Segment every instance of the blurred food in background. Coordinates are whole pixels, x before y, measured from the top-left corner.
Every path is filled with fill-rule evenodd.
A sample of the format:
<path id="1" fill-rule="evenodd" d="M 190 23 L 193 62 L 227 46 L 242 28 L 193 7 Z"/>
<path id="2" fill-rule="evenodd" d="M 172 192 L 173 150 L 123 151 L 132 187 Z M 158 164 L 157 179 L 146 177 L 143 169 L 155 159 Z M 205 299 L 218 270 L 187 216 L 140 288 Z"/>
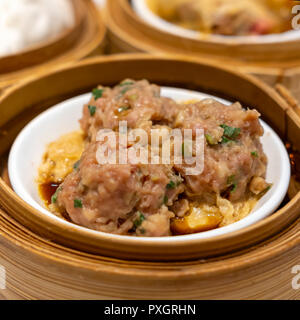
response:
<path id="1" fill-rule="evenodd" d="M 75 18 L 73 6 L 70 0 L 0 0 L 0 40 L 0 57 L 6 56 L 21 52 L 31 47 L 43 42 L 48 42 L 57 37 L 63 32 L 73 26 L 75 22 Z"/>
<path id="2" fill-rule="evenodd" d="M 188 29 L 199 31 L 206 33 L 234 36 L 259 35 L 285 32 L 291 28 L 290 24 L 291 14 L 291 5 L 292 1 L 288 0 L 189 0 L 148 0 L 149 7 L 157 14 L 164 19 L 170 22 Z"/>

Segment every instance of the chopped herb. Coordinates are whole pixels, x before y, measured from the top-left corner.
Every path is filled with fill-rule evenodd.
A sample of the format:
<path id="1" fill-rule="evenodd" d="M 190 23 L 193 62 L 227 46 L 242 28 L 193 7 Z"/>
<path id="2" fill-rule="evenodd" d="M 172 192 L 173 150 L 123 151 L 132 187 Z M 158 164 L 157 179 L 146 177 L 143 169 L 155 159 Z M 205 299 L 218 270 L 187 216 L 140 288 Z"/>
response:
<path id="1" fill-rule="evenodd" d="M 138 212 L 139 216 L 134 222 L 134 227 L 137 228 L 140 226 L 145 219 L 145 216 L 140 212 Z"/>
<path id="2" fill-rule="evenodd" d="M 234 139 L 239 135 L 241 130 L 240 128 L 236 128 L 228 126 L 224 124 L 220 125 L 224 130 L 224 135 L 229 138 Z"/>
<path id="3" fill-rule="evenodd" d="M 234 183 L 235 179 L 235 175 L 230 175 L 232 176 L 229 176 L 227 180 L 227 184 L 230 185 L 233 183 Z"/>
<path id="4" fill-rule="evenodd" d="M 96 111 L 96 106 L 88 105 L 88 108 L 91 116 L 95 116 L 94 115 Z"/>
<path id="5" fill-rule="evenodd" d="M 163 204 L 167 205 L 168 201 L 168 197 L 165 195 L 163 199 Z"/>
<path id="6" fill-rule="evenodd" d="M 105 90 L 96 88 L 94 89 L 93 89 L 92 93 L 95 99 L 96 100 L 97 100 L 102 97 L 103 93 L 103 91 Z"/>
<path id="7" fill-rule="evenodd" d="M 254 157 L 258 157 L 258 155 L 257 151 L 253 151 L 252 153 L 251 151 L 251 155 Z"/>
<path id="8" fill-rule="evenodd" d="M 272 185 L 269 185 L 264 191 L 266 192 L 270 190 L 272 187 Z"/>
<path id="9" fill-rule="evenodd" d="M 132 81 L 126 81 L 121 83 L 120 82 L 119 86 L 127 86 L 132 85 L 135 83 Z"/>
<path id="10" fill-rule="evenodd" d="M 209 145 L 215 145 L 216 144 L 214 138 L 209 134 L 205 134 L 205 136 L 206 140 Z"/>
<path id="11" fill-rule="evenodd" d="M 227 143 L 231 141 L 233 141 L 237 138 L 240 133 L 241 129 L 240 128 L 236 128 L 225 125 L 227 124 L 223 124 L 219 126 L 224 129 L 224 133 L 222 138 L 222 142 L 220 143 Z"/>
<path id="12" fill-rule="evenodd" d="M 271 184 L 267 186 L 260 194 L 260 196 L 262 196 L 266 194 L 273 186 L 273 184 Z"/>
<path id="13" fill-rule="evenodd" d="M 227 138 L 224 136 L 223 135 L 221 143 L 224 144 L 230 142 L 234 141 Z"/>
<path id="14" fill-rule="evenodd" d="M 230 192 L 234 192 L 237 188 L 237 183 L 235 177 L 235 175 L 231 175 L 233 176 L 229 176 L 227 180 L 227 185 L 231 187 L 231 188 Z"/>
<path id="15" fill-rule="evenodd" d="M 80 164 L 80 160 L 78 160 L 73 166 L 74 169 L 78 169 L 78 168 Z"/>
<path id="16" fill-rule="evenodd" d="M 131 89 L 130 87 L 125 87 L 122 91 L 121 89 L 121 94 L 124 95 L 127 91 Z"/>
<path id="17" fill-rule="evenodd" d="M 236 191 L 237 187 L 237 185 L 235 182 L 232 186 L 232 188 L 230 192 L 231 192 L 231 193 Z"/>
<path id="18" fill-rule="evenodd" d="M 51 203 L 54 204 L 57 202 L 58 194 L 61 190 L 61 187 L 60 187 L 58 188 L 57 188 L 56 192 L 52 195 L 51 199 Z"/>
<path id="19" fill-rule="evenodd" d="M 139 230 L 141 234 L 145 234 L 146 232 L 147 231 L 143 228 L 140 228 Z"/>
<path id="20" fill-rule="evenodd" d="M 174 189 L 176 186 L 175 182 L 171 180 L 170 181 L 167 185 L 167 187 L 166 185 L 167 189 Z"/>
<path id="21" fill-rule="evenodd" d="M 128 106 L 124 106 L 119 108 L 118 109 L 118 113 L 123 113 L 121 112 L 126 111 L 130 109 L 130 107 Z"/>
<path id="22" fill-rule="evenodd" d="M 82 202 L 82 201 L 78 199 L 74 199 L 74 208 L 82 208 L 83 207 Z"/>

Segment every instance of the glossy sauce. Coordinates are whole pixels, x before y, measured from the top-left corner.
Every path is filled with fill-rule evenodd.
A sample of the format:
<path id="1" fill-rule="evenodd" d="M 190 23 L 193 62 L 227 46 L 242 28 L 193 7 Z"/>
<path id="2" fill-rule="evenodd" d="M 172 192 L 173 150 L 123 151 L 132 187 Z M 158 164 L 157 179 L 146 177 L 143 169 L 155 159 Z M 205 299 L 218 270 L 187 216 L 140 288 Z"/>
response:
<path id="1" fill-rule="evenodd" d="M 48 207 L 51 203 L 51 197 L 54 195 L 60 184 L 49 182 L 48 183 L 44 183 L 39 185 L 39 192 L 42 198 L 42 199 Z"/>

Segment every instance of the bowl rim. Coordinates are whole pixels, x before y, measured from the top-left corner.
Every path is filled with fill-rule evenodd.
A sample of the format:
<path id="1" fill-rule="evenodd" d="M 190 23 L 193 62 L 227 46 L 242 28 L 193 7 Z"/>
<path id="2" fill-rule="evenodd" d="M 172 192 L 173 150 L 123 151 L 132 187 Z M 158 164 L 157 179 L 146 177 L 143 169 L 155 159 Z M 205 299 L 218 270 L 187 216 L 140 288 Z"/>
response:
<path id="1" fill-rule="evenodd" d="M 4 209 L 15 219 L 31 230 L 66 246 L 88 252 L 121 258 L 142 260 L 161 261 L 172 261 L 196 259 L 231 252 L 262 241 L 282 230 L 298 218 L 300 214 L 300 192 L 291 201 L 272 215 L 253 225 L 241 230 L 233 232 L 227 235 L 205 240 L 187 241 L 183 245 L 174 247 L 172 243 L 161 243 L 156 245 L 136 242 L 134 248 L 124 241 L 108 240 L 104 237 L 90 238 L 83 230 L 80 235 L 71 226 L 66 229 L 59 222 L 54 225 L 45 217 L 37 216 L 38 211 L 34 212 L 26 202 L 22 201 L 6 183 L 1 177 L 0 182 L 0 202 Z M 29 78 L 7 89 L 0 98 L 0 106 L 10 101 L 15 94 L 28 90 L 47 81 L 61 79 L 75 72 L 80 74 L 99 67 L 111 67 L 115 64 L 126 62 L 126 68 L 133 63 L 143 63 L 152 67 L 153 63 L 166 65 L 176 63 L 186 67 L 194 65 L 201 69 L 211 69 L 219 74 L 224 74 L 243 83 L 247 81 L 253 90 L 261 93 L 265 98 L 270 99 L 284 114 L 289 108 L 287 102 L 274 90 L 264 83 L 253 76 L 243 74 L 226 66 L 220 66 L 216 63 L 202 61 L 193 58 L 185 59 L 181 56 L 161 56 L 145 54 L 120 54 L 107 57 L 96 57 L 85 60 L 72 65 L 63 66 L 33 78 Z M 70 93 L 70 88 L 65 86 L 56 97 L 57 104 L 60 100 L 61 96 Z M 76 85 L 80 83 L 86 83 L 86 79 L 79 78 Z M 41 96 L 36 101 L 42 102 Z M 178 256 L 180 248 L 184 249 Z M 49 96 L 47 91 L 43 96 Z M 77 87 L 76 92 L 80 92 Z"/>
<path id="2" fill-rule="evenodd" d="M 158 30 L 166 32 L 176 36 L 179 36 L 193 40 L 205 40 L 213 43 L 232 44 L 255 44 L 278 43 L 283 43 L 291 41 L 300 40 L 300 30 L 293 30 L 293 29 L 277 34 L 272 34 L 252 36 L 228 36 L 213 34 L 208 35 L 200 31 L 190 30 L 176 25 L 162 18 L 152 11 L 147 4 L 148 0 L 131 0 L 132 7 L 135 13 L 143 20 L 148 24 Z"/>
<path id="3" fill-rule="evenodd" d="M 288 189 L 290 178 L 290 163 L 288 155 L 283 143 L 274 130 L 268 124 L 261 120 L 262 127 L 271 133 L 274 145 L 279 151 L 282 162 L 282 171 L 280 175 L 281 182 L 274 191 L 270 199 L 263 204 L 262 207 L 251 213 L 242 219 L 236 222 L 224 227 L 198 233 L 177 236 L 157 237 L 139 237 L 124 235 L 118 235 L 109 233 L 110 237 L 120 240 L 124 239 L 131 243 L 138 241 L 143 241 L 152 243 L 163 242 L 175 242 L 180 243 L 188 240 L 199 239 L 207 239 L 231 233 L 254 224 L 275 212 L 284 198 Z M 100 232 L 102 236 L 108 234 L 103 232 L 87 228 L 68 221 L 58 217 L 47 209 L 42 207 L 30 194 L 25 186 L 19 178 L 18 163 L 21 158 L 19 153 L 25 140 L 37 130 L 51 115 L 60 114 L 63 108 L 68 108 L 74 100 L 88 100 L 89 92 L 66 100 L 54 105 L 41 113 L 27 124 L 17 136 L 10 150 L 8 164 L 8 171 L 10 178 L 11 185 L 18 196 L 33 208 L 39 211 L 39 214 L 47 215 L 48 217 L 52 218 L 54 223 L 60 218 L 67 228 L 71 223 L 78 231 L 85 229 L 92 236 Z M 176 92 L 180 92 L 200 97 L 204 93 L 178 88 L 161 86 L 161 89 Z M 217 98 L 209 94 L 207 98 Z M 228 100 L 224 102 L 230 103 Z"/>

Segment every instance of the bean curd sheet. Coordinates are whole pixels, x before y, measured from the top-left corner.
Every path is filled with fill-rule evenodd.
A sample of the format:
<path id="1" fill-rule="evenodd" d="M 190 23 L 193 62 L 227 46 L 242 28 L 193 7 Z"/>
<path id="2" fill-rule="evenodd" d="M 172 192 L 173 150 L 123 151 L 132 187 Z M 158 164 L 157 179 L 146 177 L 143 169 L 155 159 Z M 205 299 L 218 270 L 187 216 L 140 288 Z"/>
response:
<path id="1" fill-rule="evenodd" d="M 91 229 L 114 234 L 153 237 L 188 234 L 206 231 L 232 224 L 247 216 L 253 210 L 258 200 L 270 189 L 271 184 L 265 181 L 267 161 L 260 139 L 263 134 L 263 129 L 259 121 L 260 114 L 255 110 L 245 110 L 238 102 L 228 106 L 213 99 L 206 99 L 198 101 L 177 102 L 170 98 L 162 97 L 160 87 L 145 80 L 137 81 L 127 79 L 112 88 L 100 86 L 93 90 L 91 99 L 83 107 L 82 117 L 80 121 L 81 131 L 70 133 L 51 143 L 47 146 L 39 171 L 37 180 L 41 197 L 50 211 L 74 223 Z M 145 164 L 139 163 L 115 164 L 100 164 L 97 158 L 97 151 L 104 142 L 96 139 L 100 129 L 110 129 L 116 133 L 117 140 L 120 139 L 119 121 L 127 121 L 128 134 L 138 128 L 146 131 L 149 138 L 154 139 L 150 134 L 151 129 L 159 129 L 167 135 L 174 129 L 192 129 L 193 137 L 191 153 L 195 154 L 194 134 L 198 128 L 204 131 L 204 168 L 201 174 L 187 175 L 186 170 L 191 167 L 185 160 L 180 164 L 175 164 L 172 157 L 170 164 Z M 161 152 L 164 142 L 162 138 L 159 147 Z M 127 141 L 126 149 L 131 147 L 131 143 Z M 183 155 L 186 148 L 183 142 L 182 149 Z"/>

